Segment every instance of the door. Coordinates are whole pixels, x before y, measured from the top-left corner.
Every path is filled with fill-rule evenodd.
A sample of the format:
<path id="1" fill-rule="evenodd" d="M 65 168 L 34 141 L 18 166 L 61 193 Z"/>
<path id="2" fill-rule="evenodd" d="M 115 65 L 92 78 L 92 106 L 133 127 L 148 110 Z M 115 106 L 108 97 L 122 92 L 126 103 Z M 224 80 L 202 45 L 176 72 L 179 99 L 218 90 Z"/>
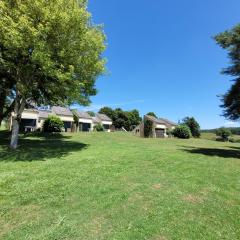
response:
<path id="1" fill-rule="evenodd" d="M 165 129 L 155 129 L 157 139 L 158 138 L 164 138 L 165 136 Z"/>

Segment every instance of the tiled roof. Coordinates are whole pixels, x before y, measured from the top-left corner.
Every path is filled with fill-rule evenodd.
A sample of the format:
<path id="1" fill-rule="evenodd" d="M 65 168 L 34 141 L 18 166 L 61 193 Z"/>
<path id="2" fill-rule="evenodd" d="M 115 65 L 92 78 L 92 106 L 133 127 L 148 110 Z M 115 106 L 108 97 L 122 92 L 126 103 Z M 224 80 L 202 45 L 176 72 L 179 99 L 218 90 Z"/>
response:
<path id="1" fill-rule="evenodd" d="M 103 121 L 112 121 L 107 115 L 103 114 L 101 114 L 97 113 L 96 116 L 98 118 Z"/>
<path id="2" fill-rule="evenodd" d="M 168 124 L 172 126 L 177 126 L 178 124 L 173 122 L 169 120 L 164 118 L 160 118 L 161 120 L 166 122 Z"/>
<path id="3" fill-rule="evenodd" d="M 167 120 L 169 119 L 160 118 L 156 118 L 152 116 L 146 115 L 145 117 L 149 119 L 155 123 L 158 124 L 163 124 L 169 126 L 177 126 L 177 124 L 172 122 L 173 121 Z"/>
<path id="4" fill-rule="evenodd" d="M 101 123 L 101 120 L 100 119 L 96 117 L 92 117 L 93 121 L 93 123 Z"/>
<path id="5" fill-rule="evenodd" d="M 52 112 L 56 114 L 56 115 L 69 116 L 73 116 L 73 114 L 69 108 L 55 106 L 53 107 L 52 108 Z"/>
<path id="6" fill-rule="evenodd" d="M 39 118 L 49 118 L 47 117 L 53 113 L 51 111 L 47 111 L 39 110 Z"/>
<path id="7" fill-rule="evenodd" d="M 162 120 L 152 116 L 148 115 L 144 116 L 155 123 L 160 124 L 166 124 L 166 122 Z"/>
<path id="8" fill-rule="evenodd" d="M 92 119 L 92 117 L 86 112 L 75 111 L 75 112 L 79 118 L 88 119 Z"/>

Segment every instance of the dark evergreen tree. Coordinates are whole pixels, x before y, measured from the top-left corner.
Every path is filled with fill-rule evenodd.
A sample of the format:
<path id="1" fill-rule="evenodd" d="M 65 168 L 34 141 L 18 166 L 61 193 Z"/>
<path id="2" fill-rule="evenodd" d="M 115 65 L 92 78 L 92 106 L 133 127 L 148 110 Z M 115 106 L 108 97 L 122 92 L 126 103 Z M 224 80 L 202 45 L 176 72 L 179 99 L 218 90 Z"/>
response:
<path id="1" fill-rule="evenodd" d="M 231 88 L 229 90 L 222 98 L 222 102 L 223 102 L 221 106 L 224 108 L 224 116 L 230 119 L 235 120 L 239 120 L 240 118 L 240 24 L 239 24 L 231 30 L 230 31 L 226 31 L 222 33 L 217 35 L 215 38 L 216 41 L 222 48 L 227 50 L 228 52 L 229 59 L 231 60 L 231 65 L 223 70 L 223 74 L 229 75 L 233 77 L 233 84 Z"/>

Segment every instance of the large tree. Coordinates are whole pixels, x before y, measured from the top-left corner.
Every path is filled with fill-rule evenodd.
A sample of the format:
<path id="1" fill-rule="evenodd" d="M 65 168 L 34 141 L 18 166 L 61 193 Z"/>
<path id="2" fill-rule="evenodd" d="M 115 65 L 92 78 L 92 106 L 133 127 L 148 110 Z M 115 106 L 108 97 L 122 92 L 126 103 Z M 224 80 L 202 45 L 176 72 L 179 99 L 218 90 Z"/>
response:
<path id="1" fill-rule="evenodd" d="M 105 61 L 102 57 L 102 53 L 105 48 L 105 38 L 101 26 L 92 25 L 91 16 L 87 10 L 87 1 L 83 0 L 53 0 L 49 1 L 41 0 L 28 0 L 24 1 L 16 0 L 0 0 L 0 57 L 1 71 L 6 73 L 10 76 L 6 78 L 7 82 L 13 81 L 14 83 L 10 90 L 14 112 L 12 135 L 10 147 L 17 148 L 19 125 L 22 113 L 27 104 L 34 101 L 37 104 L 56 104 L 67 105 L 73 103 L 77 103 L 87 105 L 90 101 L 89 97 L 96 94 L 95 83 L 96 78 L 104 72 Z"/>
<path id="2" fill-rule="evenodd" d="M 100 109 L 99 112 L 100 113 L 106 114 L 109 118 L 111 118 L 115 127 L 115 128 L 119 129 L 123 128 L 127 130 L 127 131 L 131 131 L 132 130 L 140 123 L 141 119 L 140 114 L 139 116 L 139 111 L 135 109 L 131 111 L 125 111 L 120 108 L 113 109 L 109 107 L 104 107 Z"/>
<path id="3" fill-rule="evenodd" d="M 151 116 L 157 118 L 158 118 L 156 114 L 154 112 L 150 112 L 145 115 Z"/>
<path id="4" fill-rule="evenodd" d="M 226 31 L 222 33 L 217 35 L 215 38 L 216 41 L 222 48 L 227 50 L 228 52 L 229 59 L 231 60 L 231 65 L 223 70 L 222 72 L 233 77 L 233 84 L 226 94 L 224 95 L 222 99 L 223 103 L 222 106 L 224 109 L 224 116 L 230 119 L 235 120 L 239 120 L 240 118 L 240 24 L 229 31 Z"/>
<path id="5" fill-rule="evenodd" d="M 102 107 L 99 111 L 100 114 L 105 114 L 106 115 L 113 120 L 117 117 L 116 116 L 115 112 L 112 108 L 108 107 Z"/>
<path id="6" fill-rule="evenodd" d="M 183 120 L 183 124 L 188 126 L 190 130 L 193 137 L 199 138 L 201 136 L 200 127 L 199 123 L 198 123 L 194 117 L 185 117 Z"/>

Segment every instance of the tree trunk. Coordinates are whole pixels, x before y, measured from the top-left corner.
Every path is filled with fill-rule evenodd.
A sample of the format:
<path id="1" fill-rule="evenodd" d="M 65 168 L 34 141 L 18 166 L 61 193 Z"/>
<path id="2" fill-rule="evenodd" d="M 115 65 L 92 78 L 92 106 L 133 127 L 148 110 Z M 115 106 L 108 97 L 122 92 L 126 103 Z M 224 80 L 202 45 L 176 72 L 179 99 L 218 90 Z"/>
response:
<path id="1" fill-rule="evenodd" d="M 17 148 L 18 144 L 18 137 L 19 129 L 20 121 L 16 118 L 18 117 L 14 117 L 12 124 L 12 133 L 11 137 L 10 148 L 15 149 Z"/>
<path id="2" fill-rule="evenodd" d="M 2 121 L 4 117 L 3 114 L 4 116 L 4 105 L 6 104 L 4 104 L 6 100 L 6 96 L 5 91 L 2 91 L 0 95 L 0 127 L 2 122 Z"/>
<path id="3" fill-rule="evenodd" d="M 26 103 L 26 102 L 25 98 L 20 98 L 17 96 L 16 95 L 14 110 L 14 115 L 12 125 L 12 132 L 11 137 L 10 148 L 15 149 L 17 148 L 18 144 L 18 139 L 19 129 L 22 113 L 25 107 Z"/>

